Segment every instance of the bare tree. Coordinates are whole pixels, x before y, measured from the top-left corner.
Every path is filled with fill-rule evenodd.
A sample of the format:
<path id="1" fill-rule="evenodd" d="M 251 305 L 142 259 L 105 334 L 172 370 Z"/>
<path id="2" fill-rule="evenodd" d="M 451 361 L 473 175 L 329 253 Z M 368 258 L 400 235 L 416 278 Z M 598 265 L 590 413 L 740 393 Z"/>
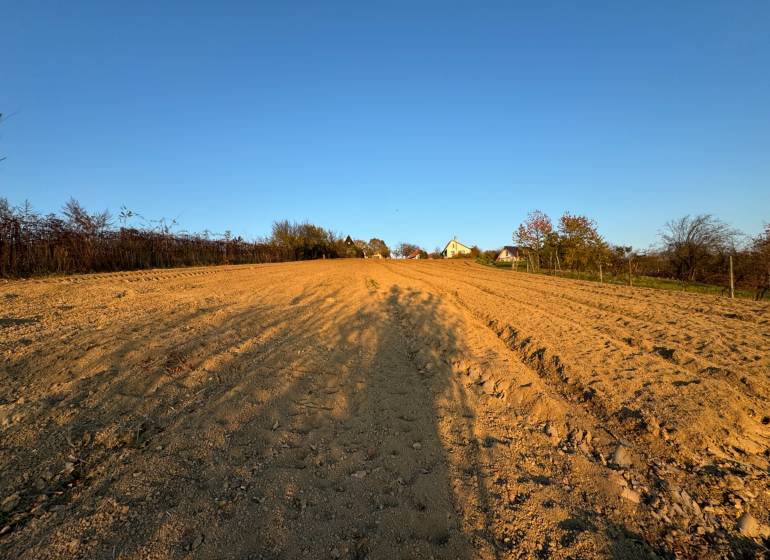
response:
<path id="1" fill-rule="evenodd" d="M 770 224 L 767 224 L 763 232 L 753 239 L 750 254 L 749 252 L 750 272 L 749 276 L 755 288 L 755 299 L 760 300 L 770 291 Z"/>
<path id="2" fill-rule="evenodd" d="M 107 210 L 92 214 L 85 210 L 80 203 L 73 198 L 70 199 L 63 208 L 62 212 L 74 230 L 90 235 L 97 234 L 108 228 L 110 225 L 111 218 L 110 214 Z"/>
<path id="3" fill-rule="evenodd" d="M 405 242 L 401 242 L 397 247 L 394 252 L 395 255 L 402 258 L 406 258 L 411 254 L 416 251 L 421 251 L 421 249 L 418 245 L 411 243 Z"/>
<path id="4" fill-rule="evenodd" d="M 722 221 L 708 214 L 693 216 L 688 215 L 678 219 L 669 221 L 665 226 L 661 235 L 664 245 L 664 251 L 671 265 L 676 277 L 684 281 L 694 281 L 701 267 L 712 257 L 734 249 L 737 232 Z"/>

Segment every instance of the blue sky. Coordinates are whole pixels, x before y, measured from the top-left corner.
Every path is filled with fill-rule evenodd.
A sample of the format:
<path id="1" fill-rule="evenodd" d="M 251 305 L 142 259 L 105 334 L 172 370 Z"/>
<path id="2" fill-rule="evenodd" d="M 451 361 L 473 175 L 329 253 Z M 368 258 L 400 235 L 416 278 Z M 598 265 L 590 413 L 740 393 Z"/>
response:
<path id="1" fill-rule="evenodd" d="M 513 229 L 535 207 L 557 217 L 565 210 L 594 217 L 609 241 L 645 247 L 654 242 L 664 221 L 684 214 L 710 212 L 748 233 L 757 233 L 770 214 L 770 3 L 763 0 L 726 2 L 334 2 L 7 2 L 0 23 L 0 112 L 10 115 L 0 128 L 0 195 L 17 204 L 28 198 L 39 211 L 56 211 L 71 195 L 93 210 L 126 206 L 152 218 L 177 218 L 184 228 L 256 236 L 268 233 L 273 219 L 307 219 L 356 238 L 383 237 L 389 244 L 411 240 L 431 249 L 453 236 L 490 249 L 510 242 Z"/>

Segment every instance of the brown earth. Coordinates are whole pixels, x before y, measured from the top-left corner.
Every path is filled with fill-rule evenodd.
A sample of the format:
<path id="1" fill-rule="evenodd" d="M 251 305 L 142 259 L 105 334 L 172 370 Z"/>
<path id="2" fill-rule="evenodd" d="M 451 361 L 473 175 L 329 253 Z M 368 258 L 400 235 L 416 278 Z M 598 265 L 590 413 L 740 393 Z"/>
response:
<path id="1" fill-rule="evenodd" d="M 462 261 L 428 262 L 319 261 L 287 264 L 132 272 L 0 283 L 0 556 L 7 558 L 373 558 L 752 558 L 767 555 L 770 500 L 770 306 L 764 303 L 596 284 L 497 270 Z"/>

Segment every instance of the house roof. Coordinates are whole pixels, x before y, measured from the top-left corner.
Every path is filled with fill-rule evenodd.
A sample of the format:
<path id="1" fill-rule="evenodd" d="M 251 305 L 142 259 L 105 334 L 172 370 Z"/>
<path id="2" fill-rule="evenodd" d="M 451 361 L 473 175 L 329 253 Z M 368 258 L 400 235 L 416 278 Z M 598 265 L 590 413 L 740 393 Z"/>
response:
<path id="1" fill-rule="evenodd" d="M 449 245 L 453 242 L 454 242 L 458 245 L 465 248 L 466 249 L 471 250 L 471 247 L 468 246 L 462 243 L 455 239 L 453 239 L 448 242 L 442 252 L 446 252 L 447 249 Z"/>
<path id="2" fill-rule="evenodd" d="M 518 253 L 520 247 L 516 246 L 505 246 L 499 251 L 501 252 L 506 251 L 506 250 L 511 253 Z"/>
<path id="3" fill-rule="evenodd" d="M 419 249 L 414 249 L 407 257 L 408 259 L 412 259 L 421 254 L 421 250 Z"/>

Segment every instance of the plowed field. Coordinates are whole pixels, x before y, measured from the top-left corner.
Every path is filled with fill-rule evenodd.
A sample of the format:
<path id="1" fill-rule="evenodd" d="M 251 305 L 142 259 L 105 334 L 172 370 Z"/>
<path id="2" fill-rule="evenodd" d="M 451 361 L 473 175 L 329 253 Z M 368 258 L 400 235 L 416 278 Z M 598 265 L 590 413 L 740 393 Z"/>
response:
<path id="1" fill-rule="evenodd" d="M 770 307 L 766 303 L 598 284 L 493 269 L 467 262 L 318 261 L 287 264 L 146 271 L 0 283 L 0 556 L 7 558 L 219 558 L 246 559 L 303 558 L 750 558 L 766 556 L 770 542 Z"/>

